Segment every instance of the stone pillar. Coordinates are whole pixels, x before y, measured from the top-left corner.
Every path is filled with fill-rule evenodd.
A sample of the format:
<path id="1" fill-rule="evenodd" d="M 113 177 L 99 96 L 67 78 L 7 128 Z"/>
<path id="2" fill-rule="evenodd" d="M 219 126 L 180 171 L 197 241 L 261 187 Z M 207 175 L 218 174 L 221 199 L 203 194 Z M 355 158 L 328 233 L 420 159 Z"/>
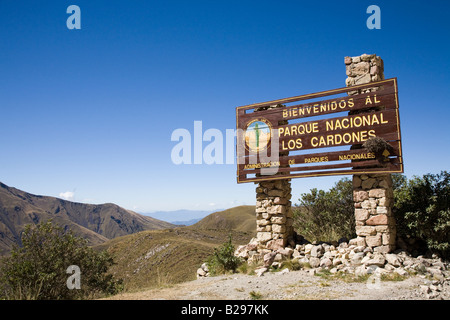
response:
<path id="1" fill-rule="evenodd" d="M 291 184 L 290 179 L 279 179 L 281 180 L 264 181 L 257 183 L 256 192 L 256 214 L 257 232 L 256 239 L 260 248 L 274 250 L 286 246 L 288 242 L 293 236 L 294 231 L 293 226 L 293 216 L 291 208 Z M 256 109 L 255 112 L 269 109 L 282 107 L 282 105 L 275 105 Z M 288 124 L 288 120 L 278 121 L 278 125 L 283 125 Z M 290 152 L 283 152 L 279 156 L 287 156 Z"/>
<path id="2" fill-rule="evenodd" d="M 293 223 L 291 205 L 291 181 L 287 180 L 264 181 L 259 183 L 256 189 L 256 216 L 257 232 L 256 239 L 260 247 L 264 247 L 268 249 L 276 249 L 287 246 L 288 241 L 293 235 Z"/>
<path id="3" fill-rule="evenodd" d="M 370 174 L 366 175 L 353 175 L 353 196 L 355 209 L 355 213 L 357 241 L 358 245 L 370 246 L 374 251 L 386 253 L 395 250 L 396 226 L 392 211 L 393 199 L 392 179 L 390 174 Z M 346 71 L 347 76 L 346 83 L 348 87 L 377 81 L 384 80 L 384 69 L 383 60 L 374 54 L 370 55 L 365 54 L 355 57 L 345 57 Z M 357 94 L 376 90 L 376 88 L 369 88 L 362 92 L 356 91 L 348 94 Z M 382 110 L 384 107 L 377 107 L 376 110 Z M 361 146 L 353 146 L 357 148 Z"/>

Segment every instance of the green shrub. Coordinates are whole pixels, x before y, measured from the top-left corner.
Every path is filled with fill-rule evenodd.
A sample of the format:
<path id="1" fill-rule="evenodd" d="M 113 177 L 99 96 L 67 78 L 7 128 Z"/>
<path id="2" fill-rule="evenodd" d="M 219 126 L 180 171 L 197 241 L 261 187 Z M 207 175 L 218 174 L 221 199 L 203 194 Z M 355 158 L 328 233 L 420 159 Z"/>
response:
<path id="1" fill-rule="evenodd" d="M 235 272 L 242 262 L 240 258 L 239 258 L 234 255 L 235 249 L 234 245 L 232 243 L 231 233 L 227 242 L 223 243 L 221 247 L 214 249 L 214 253 L 207 259 L 207 263 L 210 274 L 213 275 L 223 274 L 229 272 Z"/>
<path id="2" fill-rule="evenodd" d="M 426 174 L 421 177 L 415 176 L 408 181 L 406 178 L 397 178 L 397 185 L 394 184 L 394 213 L 396 220 L 398 234 L 403 237 L 414 238 L 424 241 L 429 249 L 440 254 L 446 258 L 450 258 L 450 175 L 446 170 L 438 174 Z"/>
<path id="3" fill-rule="evenodd" d="M 96 252 L 87 246 L 85 239 L 74 236 L 72 232 L 65 232 L 63 228 L 55 225 L 50 221 L 45 223 L 40 223 L 33 227 L 29 225 L 25 228 L 22 237 L 22 247 L 14 248 L 11 255 L 3 260 L 0 270 L 0 297 L 7 299 L 28 299 L 45 300 L 68 299 L 79 299 L 93 297 L 100 294 L 113 294 L 121 290 L 121 281 L 114 279 L 112 275 L 107 274 L 108 269 L 113 263 L 113 259 L 106 251 Z M 67 268 L 72 265 L 77 265 L 80 270 L 80 289 L 68 289 L 67 280 L 72 275 L 67 273 Z"/>
<path id="4" fill-rule="evenodd" d="M 340 180 L 328 191 L 319 190 L 315 188 L 311 189 L 310 193 L 304 193 L 299 200 L 300 204 L 293 208 L 294 222 L 294 227 L 297 233 L 301 235 L 310 241 L 330 241 L 345 237 L 349 239 L 355 236 L 355 225 L 352 181 L 346 177 Z"/>

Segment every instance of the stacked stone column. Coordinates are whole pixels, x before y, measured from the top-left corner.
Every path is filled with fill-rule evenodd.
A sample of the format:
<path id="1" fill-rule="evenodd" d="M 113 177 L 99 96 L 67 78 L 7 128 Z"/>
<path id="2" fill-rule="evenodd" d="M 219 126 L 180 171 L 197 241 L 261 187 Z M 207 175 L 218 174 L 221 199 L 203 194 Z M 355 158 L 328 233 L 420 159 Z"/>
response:
<path id="1" fill-rule="evenodd" d="M 374 174 L 353 175 L 353 194 L 355 210 L 356 230 L 358 245 L 368 246 L 373 248 L 374 251 L 386 253 L 395 250 L 395 241 L 396 233 L 395 220 L 392 212 L 393 200 L 392 179 L 390 174 L 386 175 Z M 384 67 L 383 60 L 374 54 L 370 55 L 365 54 L 355 57 L 345 57 L 346 71 L 347 76 L 346 83 L 348 87 L 377 81 L 384 80 Z M 375 88 L 369 88 L 362 92 L 356 91 L 349 94 L 358 94 L 377 90 Z M 379 107 L 375 110 L 382 110 L 384 107 Z"/>
<path id="2" fill-rule="evenodd" d="M 293 217 L 291 207 L 291 184 L 290 179 L 281 179 L 279 180 L 264 181 L 257 183 L 256 192 L 256 213 L 257 233 L 256 238 L 259 248 L 273 250 L 281 247 L 285 247 L 288 241 L 293 235 Z M 274 105 L 256 109 L 255 112 L 270 109 L 284 107 L 281 105 Z M 283 125 L 288 124 L 288 120 L 278 121 L 278 125 Z M 287 156 L 290 152 L 283 152 L 279 156 Z"/>
<path id="3" fill-rule="evenodd" d="M 256 189 L 257 196 L 256 207 L 256 218 L 257 230 L 256 239 L 260 247 L 273 248 L 285 247 L 289 239 L 293 234 L 293 223 L 291 205 L 291 181 L 287 180 L 264 181 L 259 183 Z"/>
<path id="4" fill-rule="evenodd" d="M 393 198 L 392 185 L 392 180 L 390 175 L 355 175 L 353 178 L 353 194 L 355 209 L 355 213 L 357 241 L 358 245 L 362 245 L 372 247 L 376 251 L 386 253 L 395 249 L 395 240 L 396 234 L 395 221 L 392 211 Z"/>

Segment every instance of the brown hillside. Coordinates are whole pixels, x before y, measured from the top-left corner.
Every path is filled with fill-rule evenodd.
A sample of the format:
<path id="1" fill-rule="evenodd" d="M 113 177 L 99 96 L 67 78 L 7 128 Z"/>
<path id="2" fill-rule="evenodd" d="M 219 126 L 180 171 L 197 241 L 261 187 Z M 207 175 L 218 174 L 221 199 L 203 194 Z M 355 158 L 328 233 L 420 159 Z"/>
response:
<path id="1" fill-rule="evenodd" d="M 232 208 L 222 211 L 213 213 L 204 218 L 195 224 L 189 227 L 193 229 L 216 229 L 233 230 L 237 231 L 254 233 L 256 230 L 256 225 L 255 206 L 240 206 Z"/>
<path id="2" fill-rule="evenodd" d="M 34 195 L 0 183 L 0 255 L 8 254 L 14 244 L 20 245 L 21 234 L 27 224 L 34 224 L 51 219 L 56 223 L 68 229 L 72 230 L 78 235 L 88 239 L 90 245 L 96 245 L 113 238 L 146 230 L 169 228 L 175 226 L 169 223 L 135 213 L 110 203 L 97 205 L 72 202 L 53 197 Z"/>

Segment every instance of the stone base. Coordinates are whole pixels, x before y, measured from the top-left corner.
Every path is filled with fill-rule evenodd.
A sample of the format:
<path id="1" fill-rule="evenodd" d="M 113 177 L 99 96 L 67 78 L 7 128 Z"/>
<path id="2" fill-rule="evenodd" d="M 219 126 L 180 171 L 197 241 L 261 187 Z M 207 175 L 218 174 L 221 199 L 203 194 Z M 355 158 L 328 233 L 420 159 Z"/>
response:
<path id="1" fill-rule="evenodd" d="M 358 238 L 359 245 L 367 246 L 372 248 L 376 251 L 387 253 L 395 250 L 396 226 L 392 211 L 393 198 L 392 183 L 391 175 L 353 175 L 353 196 L 355 209 L 356 231 Z"/>

